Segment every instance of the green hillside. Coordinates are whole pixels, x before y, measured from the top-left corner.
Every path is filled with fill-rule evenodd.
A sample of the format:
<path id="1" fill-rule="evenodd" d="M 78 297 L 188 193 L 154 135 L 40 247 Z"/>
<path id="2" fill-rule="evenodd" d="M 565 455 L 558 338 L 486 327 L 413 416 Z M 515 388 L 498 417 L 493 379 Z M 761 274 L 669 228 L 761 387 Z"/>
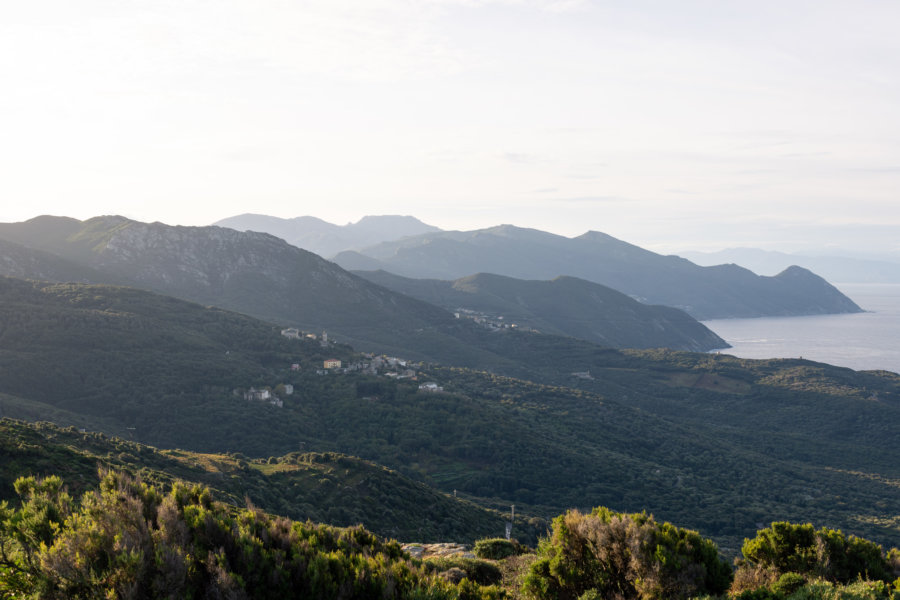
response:
<path id="1" fill-rule="evenodd" d="M 494 326 L 509 324 L 550 334 L 576 337 L 606 346 L 621 348 L 668 348 L 697 351 L 726 348 L 728 343 L 683 311 L 669 307 L 645 305 L 611 288 L 573 277 L 558 277 L 549 281 L 528 281 L 493 274 L 481 273 L 452 281 L 413 279 L 401 277 L 384 271 L 354 271 L 357 275 L 396 291 L 459 313 L 462 318 L 478 319 Z"/>
<path id="2" fill-rule="evenodd" d="M 162 450 L 98 433 L 81 432 L 72 427 L 63 428 L 47 423 L 30 424 L 10 419 L 1 419 L 0 426 L 0 499 L 14 499 L 13 481 L 22 476 L 46 477 L 54 474 L 63 477 L 71 492 L 79 494 L 96 487 L 98 467 L 129 473 L 149 483 L 168 485 L 178 481 L 204 485 L 214 490 L 218 499 L 242 508 L 248 502 L 268 512 L 303 521 L 307 520 L 339 526 L 362 525 L 381 536 L 406 541 L 452 541 L 470 543 L 481 537 L 502 534 L 506 516 L 436 490 L 376 464 L 353 457 L 334 453 L 297 453 L 266 459 L 251 459 L 238 454 L 197 453 L 185 450 Z M 523 538 L 534 542 L 547 523 L 520 518 L 516 528 Z"/>
<path id="3" fill-rule="evenodd" d="M 350 348 L 282 337 L 277 327 L 241 316 L 127 288 L 38 283 L 0 279 L 0 407 L 6 415 L 55 420 L 94 431 L 105 431 L 155 446 L 209 453 L 239 453 L 262 459 L 307 452 L 349 454 L 392 468 L 413 480 L 506 511 L 513 502 L 521 513 L 546 519 L 568 508 L 603 505 L 631 511 L 644 509 L 712 536 L 731 552 L 762 523 L 781 518 L 841 528 L 893 546 L 900 542 L 900 456 L 894 424 L 900 421 L 900 376 L 884 373 L 864 373 L 803 361 L 748 361 L 725 356 L 659 351 L 617 351 L 574 340 L 514 332 L 492 334 L 488 350 L 505 355 L 531 381 L 466 369 L 424 365 L 416 367 L 418 381 L 357 373 L 318 375 L 322 359 L 361 360 Z M 281 407 L 236 396 L 233 390 L 293 384 Z M 368 486 L 354 483 L 306 504 L 319 509 L 344 493 L 362 497 Z M 273 459 L 260 469 L 275 479 L 299 459 Z M 274 495 L 268 501 L 277 511 L 297 510 L 297 498 Z M 419 385 L 432 380 L 444 391 L 423 391 Z M 384 495 L 405 494 L 394 485 Z"/>

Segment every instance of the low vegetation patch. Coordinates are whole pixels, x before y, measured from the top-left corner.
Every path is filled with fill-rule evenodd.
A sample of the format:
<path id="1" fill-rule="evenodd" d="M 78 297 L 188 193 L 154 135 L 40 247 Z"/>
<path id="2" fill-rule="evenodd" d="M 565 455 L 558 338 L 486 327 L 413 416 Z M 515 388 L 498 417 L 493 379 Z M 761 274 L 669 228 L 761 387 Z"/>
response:
<path id="1" fill-rule="evenodd" d="M 424 561 L 427 566 L 436 572 L 443 573 L 453 569 L 458 569 L 462 571 L 465 577 L 478 584 L 486 586 L 500 584 L 502 577 L 501 571 L 498 566 L 486 560 L 460 557 L 432 557 Z"/>
<path id="2" fill-rule="evenodd" d="M 474 554 L 479 558 L 486 559 L 499 560 L 511 556 L 522 553 L 523 548 L 515 542 L 502 538 L 486 538 L 476 541 L 473 550 Z"/>

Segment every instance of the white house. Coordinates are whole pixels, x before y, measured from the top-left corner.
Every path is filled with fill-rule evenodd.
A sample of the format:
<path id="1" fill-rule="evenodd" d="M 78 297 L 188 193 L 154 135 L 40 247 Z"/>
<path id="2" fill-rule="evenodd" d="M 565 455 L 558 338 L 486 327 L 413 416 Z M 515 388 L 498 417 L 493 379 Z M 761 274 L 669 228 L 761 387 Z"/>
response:
<path id="1" fill-rule="evenodd" d="M 269 401 L 271 398 L 271 393 L 268 389 L 256 390 L 255 388 L 251 387 L 248 391 L 244 393 L 244 399 L 248 401 Z"/>

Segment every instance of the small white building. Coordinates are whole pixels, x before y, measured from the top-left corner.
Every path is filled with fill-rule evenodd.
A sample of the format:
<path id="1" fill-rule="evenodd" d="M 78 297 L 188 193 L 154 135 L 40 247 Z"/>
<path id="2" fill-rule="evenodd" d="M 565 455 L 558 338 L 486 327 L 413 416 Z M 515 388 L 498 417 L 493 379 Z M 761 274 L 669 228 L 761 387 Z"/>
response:
<path id="1" fill-rule="evenodd" d="M 264 389 L 258 390 L 252 387 L 244 393 L 244 399 L 248 401 L 269 401 L 271 398 L 271 393 L 268 389 Z"/>

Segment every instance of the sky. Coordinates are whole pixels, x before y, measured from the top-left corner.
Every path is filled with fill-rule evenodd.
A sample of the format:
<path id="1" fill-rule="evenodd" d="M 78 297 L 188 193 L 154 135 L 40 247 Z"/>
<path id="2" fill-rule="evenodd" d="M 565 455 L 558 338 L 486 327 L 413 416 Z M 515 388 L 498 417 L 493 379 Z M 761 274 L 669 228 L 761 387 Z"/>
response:
<path id="1" fill-rule="evenodd" d="M 473 229 L 508 223 L 573 236 L 595 229 L 657 251 L 751 246 L 784 251 L 837 251 L 900 256 L 900 35 L 900 4 L 894 1 L 770 0 L 256 0 L 33 0 L 1 4 L 0 22 L 0 222 L 21 221 L 44 213 L 86 218 L 106 213 L 172 224 L 201 225 L 246 212 L 286 217 L 312 215 L 340 225 L 371 214 L 410 214 L 444 229 Z"/>

